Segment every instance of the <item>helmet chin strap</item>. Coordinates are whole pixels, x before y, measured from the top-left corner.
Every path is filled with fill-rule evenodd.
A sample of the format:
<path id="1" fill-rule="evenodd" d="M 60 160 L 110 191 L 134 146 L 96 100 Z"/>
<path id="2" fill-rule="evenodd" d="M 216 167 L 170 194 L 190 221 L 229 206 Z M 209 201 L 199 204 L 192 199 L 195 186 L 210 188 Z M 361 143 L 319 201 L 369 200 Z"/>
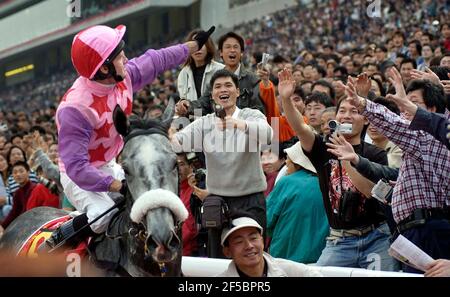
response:
<path id="1" fill-rule="evenodd" d="M 100 71 L 97 72 L 93 79 L 96 80 L 103 80 L 107 79 L 111 77 L 118 83 L 124 80 L 124 79 L 125 78 L 120 75 L 118 75 L 114 66 L 112 63 L 105 63 L 107 64 L 103 64 L 108 68 L 108 73 L 103 73 Z"/>
<path id="2" fill-rule="evenodd" d="M 101 72 L 102 71 L 98 71 L 94 77 L 95 80 L 102 80 L 107 79 L 111 77 L 118 83 L 126 79 L 122 76 L 117 74 L 115 67 L 113 63 L 114 59 L 118 56 L 123 49 L 125 45 L 125 43 L 122 39 L 110 55 L 105 61 L 103 65 L 107 67 L 108 68 L 108 72 L 106 74 Z"/>
<path id="3" fill-rule="evenodd" d="M 117 74 L 116 70 L 113 64 L 112 63 L 107 65 L 109 70 L 109 74 L 113 77 L 116 82 L 120 82 L 124 80 L 124 76 L 123 78 L 122 76 Z"/>

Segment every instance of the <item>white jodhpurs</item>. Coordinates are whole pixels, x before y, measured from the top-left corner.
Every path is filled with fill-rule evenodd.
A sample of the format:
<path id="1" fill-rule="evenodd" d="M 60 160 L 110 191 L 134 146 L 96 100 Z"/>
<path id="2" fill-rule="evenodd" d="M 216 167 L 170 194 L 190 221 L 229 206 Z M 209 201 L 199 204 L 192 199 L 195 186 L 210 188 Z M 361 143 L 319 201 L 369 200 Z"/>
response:
<path id="1" fill-rule="evenodd" d="M 87 214 L 89 223 L 91 222 L 108 209 L 114 205 L 114 199 L 118 198 L 121 195 L 119 193 L 105 192 L 91 192 L 84 190 L 79 187 L 68 177 L 66 173 L 61 173 L 61 183 L 64 189 L 64 192 L 70 202 L 77 210 Z M 99 168 L 99 170 L 113 177 L 118 180 L 124 180 L 124 172 L 121 166 L 113 160 Z M 108 224 L 113 215 L 118 211 L 115 209 L 91 225 L 92 231 L 99 234 L 105 232 Z"/>

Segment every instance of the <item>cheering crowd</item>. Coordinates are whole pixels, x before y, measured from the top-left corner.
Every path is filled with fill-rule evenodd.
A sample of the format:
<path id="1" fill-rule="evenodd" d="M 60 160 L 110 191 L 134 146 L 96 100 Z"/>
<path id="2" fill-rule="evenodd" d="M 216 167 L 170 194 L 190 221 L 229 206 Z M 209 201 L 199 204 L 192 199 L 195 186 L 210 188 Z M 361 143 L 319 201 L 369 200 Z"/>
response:
<path id="1" fill-rule="evenodd" d="M 171 98 L 176 102 L 174 120 L 169 134 L 177 154 L 181 198 L 190 215 L 183 225 L 183 256 L 231 257 L 235 263 L 224 275 L 256 276 L 271 275 L 270 267 L 280 265 L 288 275 L 314 275 L 303 266 L 300 273 L 280 259 L 322 266 L 355 267 L 388 271 L 421 272 L 431 276 L 450 276 L 450 146 L 448 135 L 450 100 L 450 29 L 449 8 L 446 1 L 384 1 L 380 18 L 367 16 L 365 2 L 352 3 L 335 1 L 315 2 L 310 6 L 299 5 L 241 25 L 217 38 L 216 44 L 203 30 L 195 30 L 186 36 L 185 49 L 170 50 L 171 63 L 159 67 L 161 74 L 147 84 L 133 82 L 134 99 L 130 108 L 135 115 L 155 119 L 160 118 Z M 58 142 L 83 141 L 66 130 L 57 130 L 56 121 L 62 122 L 60 101 L 67 101 L 67 91 L 77 76 L 67 71 L 48 80 L 18 86 L 1 92 L 0 129 L 0 219 L 3 229 L 22 213 L 37 206 L 48 206 L 73 210 L 79 201 L 67 194 L 67 176 L 57 164 L 63 162 L 71 179 L 82 184 L 82 176 L 74 179 L 68 166 L 74 162 L 66 147 L 58 149 Z M 436 260 L 423 271 L 401 264 L 388 253 L 389 246 L 401 234 Z M 229 210 L 231 225 L 218 230 L 202 225 L 202 207 L 214 201 Z M 117 65 L 111 77 L 82 72 L 79 63 L 76 67 L 79 75 L 92 80 L 118 82 L 121 75 Z M 109 184 L 89 187 L 92 192 L 120 192 L 120 180 L 100 176 Z M 124 65 L 139 65 L 121 46 L 110 59 L 120 58 Z M 252 269 L 252 263 L 242 254 L 252 249 L 264 259 L 262 266 Z M 86 127 L 94 121 L 84 114 L 68 113 L 63 114 Z M 238 146 L 208 149 L 209 144 L 223 136 Z M 23 106 L 29 113 L 17 110 L 17 103 L 28 97 Z M 181 65 L 175 71 L 169 66 Z M 380 191 L 381 186 L 392 191 Z"/>

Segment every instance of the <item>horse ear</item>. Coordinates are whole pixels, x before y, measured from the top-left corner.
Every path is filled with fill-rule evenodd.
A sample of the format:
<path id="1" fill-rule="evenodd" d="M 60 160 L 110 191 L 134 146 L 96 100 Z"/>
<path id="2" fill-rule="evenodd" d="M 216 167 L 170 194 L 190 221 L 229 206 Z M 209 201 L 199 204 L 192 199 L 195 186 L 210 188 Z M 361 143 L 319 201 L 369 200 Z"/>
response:
<path id="1" fill-rule="evenodd" d="M 173 98 L 170 98 L 169 102 L 161 118 L 161 122 L 163 126 L 169 128 L 173 120 L 173 117 L 175 113 L 175 102 Z"/>
<path id="2" fill-rule="evenodd" d="M 119 134 L 125 137 L 129 134 L 129 123 L 126 115 L 119 105 L 117 104 L 113 112 L 113 119 L 114 125 L 116 129 Z"/>

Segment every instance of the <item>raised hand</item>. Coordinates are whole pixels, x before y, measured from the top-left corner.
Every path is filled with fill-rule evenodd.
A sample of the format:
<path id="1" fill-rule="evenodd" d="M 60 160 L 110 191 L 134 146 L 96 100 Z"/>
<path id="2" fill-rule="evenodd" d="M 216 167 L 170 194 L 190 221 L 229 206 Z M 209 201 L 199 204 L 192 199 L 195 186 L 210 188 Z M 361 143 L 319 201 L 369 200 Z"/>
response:
<path id="1" fill-rule="evenodd" d="M 352 145 L 341 135 L 331 135 L 330 138 L 331 143 L 326 143 L 326 144 L 329 148 L 326 150 L 336 156 L 339 160 L 346 161 L 348 161 L 356 165 L 359 161 L 359 157 L 355 152 Z"/>
<path id="2" fill-rule="evenodd" d="M 198 50 L 199 50 L 205 45 L 209 38 L 215 30 L 215 26 L 213 26 L 207 31 L 201 31 L 197 33 L 193 39 L 195 41 L 198 43 Z"/>
<path id="3" fill-rule="evenodd" d="M 415 69 L 411 71 L 411 75 L 412 79 L 426 79 L 431 81 L 434 83 L 439 84 L 440 82 L 440 80 L 438 76 L 431 70 L 427 67 L 425 68 L 425 72 L 421 71 Z"/>
<path id="4" fill-rule="evenodd" d="M 389 80 L 394 87 L 396 92 L 396 95 L 401 98 L 406 98 L 406 92 L 404 87 L 403 82 L 401 75 L 395 67 L 392 67 L 388 72 Z"/>
<path id="5" fill-rule="evenodd" d="M 259 64 L 257 67 L 257 69 L 256 73 L 258 77 L 259 77 L 266 87 L 269 86 L 269 71 L 263 67 L 263 66 Z"/>
<path id="6" fill-rule="evenodd" d="M 278 91 L 281 97 L 287 99 L 289 99 L 294 93 L 295 88 L 296 84 L 295 80 L 293 78 L 292 73 L 288 69 L 284 69 L 278 73 L 279 78 Z"/>
<path id="7" fill-rule="evenodd" d="M 355 84 L 356 84 L 356 81 L 350 76 L 349 75 L 347 85 L 345 86 L 345 90 L 347 97 L 346 101 L 347 100 L 348 102 L 356 107 L 360 113 L 362 112 L 364 107 L 365 99 L 359 96 L 357 92 Z"/>
<path id="8" fill-rule="evenodd" d="M 406 92 L 403 85 L 402 79 L 400 74 L 394 66 L 388 72 L 390 82 L 392 83 L 396 90 L 396 94 L 387 94 L 386 98 L 393 101 L 399 108 L 402 113 L 406 112 L 413 117 L 417 110 L 417 106 L 410 101 L 407 97 Z"/>
<path id="9" fill-rule="evenodd" d="M 371 88 L 371 82 L 367 74 L 367 73 L 364 72 L 357 77 L 355 86 L 358 94 L 359 95 L 363 97 L 367 97 Z"/>
<path id="10" fill-rule="evenodd" d="M 44 140 L 42 136 L 40 135 L 38 131 L 35 131 L 33 135 L 31 143 L 31 147 L 35 150 L 40 149 L 44 151 L 45 153 L 48 149 L 48 145 Z"/>

